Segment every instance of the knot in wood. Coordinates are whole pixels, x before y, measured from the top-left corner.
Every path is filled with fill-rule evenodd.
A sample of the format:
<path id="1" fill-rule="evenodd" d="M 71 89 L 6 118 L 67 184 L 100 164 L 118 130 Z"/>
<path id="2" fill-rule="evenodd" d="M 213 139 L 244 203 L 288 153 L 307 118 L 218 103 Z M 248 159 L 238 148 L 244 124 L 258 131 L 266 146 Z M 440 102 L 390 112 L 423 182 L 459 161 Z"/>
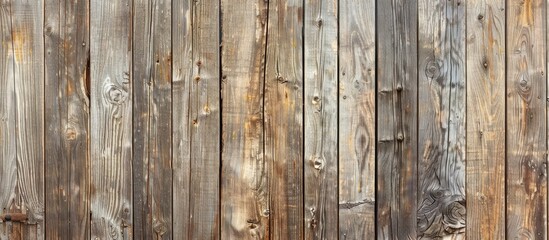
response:
<path id="1" fill-rule="evenodd" d="M 435 79 L 439 77 L 441 73 L 442 61 L 441 61 L 437 59 L 429 59 L 426 64 L 425 69 L 425 74 L 428 78 L 433 79 Z"/>
<path id="2" fill-rule="evenodd" d="M 110 103 L 114 105 L 120 105 L 124 103 L 127 99 L 129 95 L 127 91 L 126 91 L 120 87 L 111 83 L 107 83 L 104 87 L 104 96 L 106 100 Z"/>
<path id="3" fill-rule="evenodd" d="M 323 159 L 319 157 L 315 157 L 313 163 L 313 165 L 316 170 L 320 170 L 322 169 L 324 165 L 324 161 Z"/>
<path id="4" fill-rule="evenodd" d="M 402 133 L 399 133 L 397 136 L 397 140 L 400 142 L 402 142 L 404 139 L 404 137 Z"/>

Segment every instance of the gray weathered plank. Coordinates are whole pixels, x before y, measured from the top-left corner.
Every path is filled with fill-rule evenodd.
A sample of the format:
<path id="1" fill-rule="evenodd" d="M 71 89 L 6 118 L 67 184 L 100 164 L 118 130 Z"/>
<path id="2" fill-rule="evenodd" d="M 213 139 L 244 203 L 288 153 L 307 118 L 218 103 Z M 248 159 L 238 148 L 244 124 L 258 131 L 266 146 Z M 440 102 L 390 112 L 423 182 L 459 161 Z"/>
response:
<path id="1" fill-rule="evenodd" d="M 465 80 L 465 5 L 459 0 L 419 0 L 418 5 L 419 31 L 418 35 L 419 83 L 419 104 L 418 108 L 419 134 L 419 153 L 422 157 L 418 166 L 418 237 L 428 239 L 450 237 L 454 234 L 464 235 L 465 228 Z"/>
<path id="2" fill-rule="evenodd" d="M 546 44 L 545 39 L 546 33 L 545 0 L 529 0 L 520 2 L 508 0 L 507 4 L 506 39 L 507 43 L 506 54 L 507 103 L 506 116 L 506 135 L 507 139 L 506 154 L 507 163 L 506 168 L 506 238 L 511 239 L 525 238 L 534 239 L 547 239 L 547 234 L 547 167 L 546 160 L 547 146 L 546 123 L 546 110 L 547 84 L 545 76 L 546 68 Z"/>
<path id="3" fill-rule="evenodd" d="M 172 227 L 172 140 L 171 136 L 172 132 L 171 122 L 172 112 L 171 98 L 172 90 L 171 77 L 172 73 L 171 64 L 171 0 L 134 0 L 133 27 L 133 58 L 132 62 L 133 80 L 133 163 L 132 167 L 133 201 L 134 239 L 174 239 Z"/>
<path id="4" fill-rule="evenodd" d="M 132 35 L 131 28 L 132 0 L 114 1 L 91 0 L 90 13 L 91 24 L 90 30 L 91 82 L 91 122 L 90 126 L 91 170 L 91 238 L 110 239 L 132 238 L 132 153 L 132 108 L 131 75 Z"/>
<path id="5" fill-rule="evenodd" d="M 221 195 L 221 235 L 223 239 L 264 239 L 268 238 L 269 217 L 264 211 L 269 208 L 269 197 L 267 177 L 267 165 L 264 160 L 263 141 L 263 109 L 264 67 L 267 19 L 267 2 L 260 0 L 222 0 L 222 27 L 223 31 L 222 40 L 222 95 L 223 103 L 222 107 L 223 125 L 222 143 L 224 151 L 222 152 Z"/>
<path id="6" fill-rule="evenodd" d="M 417 165 L 418 161 L 417 146 L 417 0 L 395 0 L 393 1 L 378 1 L 376 10 L 377 18 L 378 39 L 377 64 L 378 69 L 377 82 L 377 123 L 377 198 L 377 237 L 383 239 L 416 239 L 417 214 Z"/>
<path id="7" fill-rule="evenodd" d="M 304 36 L 304 136 L 304 195 L 305 239 L 338 239 L 338 234 L 338 147 L 337 143 L 338 135 L 338 121 L 337 117 L 338 99 L 338 0 L 320 0 L 318 1 L 305 1 Z"/>
<path id="8" fill-rule="evenodd" d="M 375 155 L 376 151 L 375 136 L 375 110 L 376 106 L 375 87 L 376 74 L 375 57 L 375 0 L 341 0 L 339 8 L 339 42 L 339 117 L 338 121 L 339 137 L 339 239 L 373 239 L 375 235 Z"/>
<path id="9" fill-rule="evenodd" d="M 466 2 L 467 21 L 466 31 L 467 70 L 467 106 L 466 135 L 466 152 L 467 156 L 466 173 L 466 200 L 467 206 L 466 217 L 466 234 L 468 239 L 505 239 L 505 233 L 505 74 L 505 0 L 476 0 Z"/>
<path id="10" fill-rule="evenodd" d="M 90 174 L 88 145 L 89 93 L 89 74 L 88 70 L 89 58 L 89 1 L 85 0 L 69 1 L 58 1 L 46 0 L 45 5 L 45 75 L 45 114 L 46 134 L 45 149 L 46 159 L 45 165 L 47 172 L 45 176 L 46 196 L 46 238 L 51 239 L 61 238 L 80 239 L 88 238 L 90 233 L 89 211 L 89 178 Z"/>

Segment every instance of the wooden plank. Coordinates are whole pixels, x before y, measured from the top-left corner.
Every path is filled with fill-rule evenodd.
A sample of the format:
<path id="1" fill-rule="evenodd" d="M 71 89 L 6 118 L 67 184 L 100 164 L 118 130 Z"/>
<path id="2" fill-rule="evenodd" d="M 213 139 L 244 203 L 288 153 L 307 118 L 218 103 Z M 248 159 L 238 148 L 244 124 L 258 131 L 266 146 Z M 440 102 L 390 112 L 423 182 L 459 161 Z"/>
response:
<path id="1" fill-rule="evenodd" d="M 466 198 L 467 208 L 466 229 L 467 239 L 505 239 L 505 233 L 505 25 L 505 0 L 477 0 L 467 2 L 467 48 L 467 110 L 467 115 L 466 152 L 467 156 L 466 173 Z"/>
<path id="2" fill-rule="evenodd" d="M 376 151 L 375 134 L 375 110 L 376 106 L 375 87 L 376 74 L 375 55 L 375 0 L 340 0 L 339 47 L 339 117 L 338 121 L 339 135 L 339 239 L 373 239 L 375 235 L 375 193 L 376 189 L 375 180 L 375 155 Z"/>
<path id="3" fill-rule="evenodd" d="M 132 162 L 132 118 L 131 65 L 132 48 L 131 33 L 132 0 L 110 2 L 99 0 L 91 0 L 90 14 L 91 24 L 90 30 L 91 42 L 90 48 L 91 62 L 91 114 L 91 190 L 92 194 L 91 203 L 91 233 L 92 239 L 111 239 L 132 238 Z"/>
<path id="4" fill-rule="evenodd" d="M 546 157 L 547 143 L 546 126 L 547 122 L 546 113 L 547 83 L 545 78 L 546 66 L 546 44 L 545 40 L 546 30 L 546 20 L 545 15 L 546 1 L 536 0 L 529 0 L 522 2 L 518 2 L 507 0 L 506 39 L 507 43 L 506 54 L 507 103 L 506 116 L 506 134 L 507 138 L 506 155 L 507 162 L 506 169 L 506 235 L 508 239 L 525 238 L 547 239 L 547 233 L 547 170 Z"/>
<path id="5" fill-rule="evenodd" d="M 190 176 L 191 168 L 190 149 L 192 121 L 189 109 L 190 107 L 190 89 L 192 82 L 192 73 L 193 69 L 192 56 L 192 5 L 192 1 L 186 0 L 184 1 L 172 1 L 172 46 L 173 56 L 172 77 L 172 103 L 173 107 L 172 112 L 173 136 L 172 135 L 173 153 L 173 199 L 173 236 L 179 236 L 182 238 L 190 239 L 190 212 L 189 199 L 191 198 L 190 191 Z"/>
<path id="6" fill-rule="evenodd" d="M 269 166 L 269 190 L 270 208 L 267 212 L 270 216 L 270 239 L 302 239 L 304 235 L 303 180 L 303 52 L 303 1 L 297 0 L 274 0 L 269 2 L 266 67 L 265 72 L 265 95 L 264 100 L 265 134 L 265 159 Z"/>
<path id="7" fill-rule="evenodd" d="M 417 214 L 417 165 L 418 161 L 417 146 L 417 0 L 408 1 L 396 0 L 394 1 L 377 1 L 376 17 L 379 41 L 377 55 L 378 67 L 377 84 L 378 88 L 377 109 L 377 145 L 377 220 L 377 237 L 383 239 L 416 239 Z"/>
<path id="8" fill-rule="evenodd" d="M 224 150 L 222 154 L 221 193 L 221 235 L 223 239 L 263 239 L 268 238 L 269 218 L 265 211 L 269 208 L 269 195 L 267 177 L 267 164 L 264 159 L 263 142 L 263 111 L 264 67 L 267 20 L 267 2 L 260 0 L 221 0 L 223 29 L 222 42 L 222 117 L 222 143 Z"/>
<path id="9" fill-rule="evenodd" d="M 134 238 L 139 239 L 172 239 L 172 185 L 171 150 L 172 146 L 171 111 L 171 23 L 171 0 L 134 0 L 133 27 L 133 100 L 133 163 L 132 167 L 133 177 L 133 199 Z"/>
<path id="10" fill-rule="evenodd" d="M 338 0 L 321 0 L 319 1 L 305 1 L 304 36 L 304 79 L 304 175 L 305 239 L 338 239 L 338 147 L 337 143 L 338 135 L 337 117 L 338 101 Z"/>
<path id="11" fill-rule="evenodd" d="M 81 239 L 88 238 L 90 233 L 89 184 L 90 176 L 88 144 L 89 106 L 89 1 L 54 1 L 48 0 L 45 4 L 45 77 L 46 81 L 45 92 L 45 121 L 47 138 L 45 142 L 46 166 L 46 202 L 47 206 L 45 219 L 46 223 L 46 238 L 51 239 L 62 237 L 74 239 Z"/>
<path id="12" fill-rule="evenodd" d="M 465 93 L 465 4 L 457 0 L 439 0 L 435 1 L 421 0 L 418 3 L 419 32 L 418 34 L 419 84 L 418 92 L 419 96 L 418 118 L 419 124 L 419 153 L 422 157 L 418 166 L 418 237 L 428 239 L 457 237 L 451 235 L 464 235 L 465 227 L 465 113 L 466 98 Z"/>

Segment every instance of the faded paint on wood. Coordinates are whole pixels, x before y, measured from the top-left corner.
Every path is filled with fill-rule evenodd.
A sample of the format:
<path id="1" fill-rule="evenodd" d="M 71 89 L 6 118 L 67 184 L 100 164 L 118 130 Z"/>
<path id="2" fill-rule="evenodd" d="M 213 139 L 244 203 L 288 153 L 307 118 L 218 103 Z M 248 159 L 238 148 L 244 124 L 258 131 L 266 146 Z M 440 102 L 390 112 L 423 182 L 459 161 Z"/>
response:
<path id="1" fill-rule="evenodd" d="M 505 0 L 477 0 L 467 2 L 466 50 L 467 54 L 466 72 L 467 76 L 467 114 L 466 127 L 466 154 L 467 158 L 466 169 L 466 211 L 466 234 L 468 239 L 505 239 L 505 233 L 505 74 Z"/>
<path id="2" fill-rule="evenodd" d="M 338 147 L 337 143 L 338 135 L 337 117 L 338 99 L 338 0 L 320 0 L 318 1 L 305 1 L 304 39 L 304 125 L 304 195 L 305 239 L 338 239 L 338 159 Z"/>
<path id="3" fill-rule="evenodd" d="M 507 43 L 506 60 L 506 77 L 507 81 L 506 100 L 506 134 L 507 138 L 506 151 L 506 238 L 511 239 L 521 238 L 538 239 L 547 239 L 547 168 L 546 155 L 547 151 L 546 115 L 547 82 L 545 77 L 546 71 L 546 45 L 545 38 L 546 34 L 545 1 L 537 0 L 530 0 L 519 2 L 508 0 L 507 4 L 506 39 Z"/>
<path id="4" fill-rule="evenodd" d="M 90 128 L 91 168 L 91 239 L 132 239 L 132 137 L 132 81 L 131 72 L 132 42 L 131 19 L 133 6 L 131 0 L 111 2 L 99 0 L 91 0 L 90 13 L 91 24 L 90 31 L 91 80 L 91 121 Z"/>
<path id="5" fill-rule="evenodd" d="M 419 50 L 418 55 L 419 97 L 418 112 L 419 124 L 418 153 L 421 157 L 418 166 L 418 238 L 433 239 L 444 237 L 450 238 L 454 235 L 464 235 L 466 215 L 465 200 L 465 104 L 465 4 L 459 0 L 439 0 L 435 1 L 422 0 L 418 1 L 418 14 L 420 27 L 418 37 Z"/>
<path id="6" fill-rule="evenodd" d="M 377 237 L 383 239 L 403 239 L 416 238 L 417 214 L 417 166 L 418 162 L 417 145 L 417 21 L 417 0 L 378 1 L 376 8 L 376 18 L 378 32 L 377 71 L 377 187 Z"/>
<path id="7" fill-rule="evenodd" d="M 269 195 L 267 177 L 268 167 L 264 157 L 263 112 L 264 68 L 267 20 L 267 2 L 260 0 L 222 0 L 222 7 L 222 71 L 222 125 L 223 129 L 222 138 L 223 150 L 222 154 L 221 191 L 221 235 L 223 239 L 267 239 L 269 235 L 269 218 L 266 212 L 269 208 Z"/>
<path id="8" fill-rule="evenodd" d="M 375 83 L 376 79 L 375 49 L 376 45 L 375 0 L 341 0 L 339 7 L 339 115 L 338 123 L 339 141 L 339 239 L 373 239 L 375 235 L 375 193 L 376 189 L 375 180 L 375 156 L 376 150 L 375 133 L 376 119 L 375 115 L 376 101 Z"/>
<path id="9" fill-rule="evenodd" d="M 172 227 L 172 127 L 171 123 L 172 111 L 172 95 L 171 16 L 171 0 L 134 0 L 133 15 L 133 58 L 132 62 L 133 80 L 133 155 L 132 159 L 133 207 L 134 232 L 133 237 L 137 239 L 174 239 Z"/>
<path id="10" fill-rule="evenodd" d="M 47 0 L 45 4 L 45 22 L 44 26 L 45 52 L 45 117 L 46 131 L 45 152 L 46 156 L 45 165 L 47 172 L 45 181 L 46 191 L 46 238 L 51 239 L 61 238 L 78 239 L 90 238 L 90 222 L 89 189 L 90 183 L 89 140 L 89 59 L 89 1 L 84 0 L 72 1 L 55 1 Z"/>
<path id="11" fill-rule="evenodd" d="M 267 41 L 267 50 L 265 76 L 264 118 L 265 124 L 265 160 L 268 164 L 268 168 L 270 199 L 270 208 L 264 213 L 270 216 L 270 239 L 300 239 L 304 238 L 303 163 L 303 42 L 303 0 L 274 0 L 269 2 Z"/>

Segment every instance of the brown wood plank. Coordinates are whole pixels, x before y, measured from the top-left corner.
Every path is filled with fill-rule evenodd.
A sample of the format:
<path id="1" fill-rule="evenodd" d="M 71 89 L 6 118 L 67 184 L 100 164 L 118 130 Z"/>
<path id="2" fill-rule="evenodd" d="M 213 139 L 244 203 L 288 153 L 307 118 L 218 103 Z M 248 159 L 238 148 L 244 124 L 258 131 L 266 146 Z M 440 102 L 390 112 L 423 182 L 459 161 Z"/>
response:
<path id="1" fill-rule="evenodd" d="M 113 239 L 132 238 L 132 162 L 132 91 L 131 80 L 132 33 L 131 28 L 132 4 L 130 0 L 113 2 L 98 0 L 91 0 L 90 13 L 91 24 L 90 29 L 91 43 L 90 47 L 91 63 L 91 126 L 90 132 L 91 160 L 91 239 Z"/>
<path id="2" fill-rule="evenodd" d="M 377 101 L 377 194 L 377 237 L 383 239 L 413 239 L 417 237 L 416 231 L 417 221 L 416 215 L 417 211 L 417 165 L 418 161 L 417 144 L 417 0 L 396 0 L 394 1 L 378 1 L 376 13 L 378 34 L 377 71 L 378 96 Z"/>
<path id="3" fill-rule="evenodd" d="M 172 239 L 172 176 L 171 159 L 172 138 L 171 119 L 172 113 L 171 90 L 171 0 L 134 0 L 133 27 L 133 58 L 132 62 L 133 78 L 133 163 L 132 168 L 134 228 L 133 237 L 137 239 Z"/>
<path id="4" fill-rule="evenodd" d="M 269 174 L 270 208 L 267 212 L 270 216 L 270 239 L 302 239 L 304 235 L 303 182 L 303 64 L 303 58 L 302 54 L 303 44 L 302 32 L 303 26 L 303 1 L 295 0 L 274 0 L 269 2 L 266 67 L 265 72 L 265 94 L 264 103 L 265 131 L 265 158 L 269 166 Z"/>
<path id="5" fill-rule="evenodd" d="M 465 108 L 466 101 L 465 89 L 465 4 L 458 0 L 419 0 L 418 5 L 419 30 L 418 37 L 419 49 L 418 53 L 419 65 L 419 99 L 418 115 L 419 127 L 419 153 L 422 157 L 418 166 L 418 237 L 428 239 L 434 239 L 443 237 L 450 238 L 454 235 L 464 235 L 465 229 Z"/>
<path id="6" fill-rule="evenodd" d="M 82 239 L 88 238 L 90 233 L 89 185 L 90 177 L 88 144 L 89 106 L 89 21 L 89 1 L 84 0 L 72 1 L 55 1 L 47 0 L 45 4 L 45 77 L 46 81 L 45 100 L 46 147 L 45 151 L 46 157 L 46 205 L 46 238 L 51 239 L 61 238 Z"/>
<path id="7" fill-rule="evenodd" d="M 376 151 L 375 136 L 375 110 L 376 106 L 375 87 L 376 74 L 375 57 L 375 0 L 340 0 L 339 15 L 339 116 L 338 122 L 339 134 L 339 239 L 373 239 L 375 235 L 375 193 L 376 189 L 375 180 L 375 155 Z"/>
<path id="8" fill-rule="evenodd" d="M 318 1 L 305 1 L 304 36 L 304 120 L 304 195 L 305 239 L 338 239 L 338 147 L 337 143 L 338 135 L 338 121 L 337 117 L 338 99 L 338 0 L 320 0 Z"/>
<path id="9" fill-rule="evenodd" d="M 466 202 L 467 206 L 466 233 L 468 239 L 505 239 L 505 233 L 505 74 L 505 0 L 476 0 L 467 2 L 467 24 L 466 29 L 467 45 L 466 49 L 467 53 L 467 114 L 466 153 L 467 158 L 466 171 Z"/>
<path id="10" fill-rule="evenodd" d="M 546 32 L 545 1 L 537 0 L 530 0 L 519 2 L 507 0 L 506 39 L 507 43 L 506 54 L 507 67 L 506 72 L 507 85 L 506 132 L 507 141 L 506 152 L 506 222 L 506 238 L 511 239 L 523 238 L 538 239 L 547 239 L 547 170 L 546 157 L 547 143 L 546 126 L 547 122 L 546 113 L 547 83 L 545 76 L 546 72 L 546 44 L 545 40 Z"/>
<path id="11" fill-rule="evenodd" d="M 269 208 L 269 195 L 267 177 L 267 164 L 264 159 L 263 142 L 263 111 L 264 68 L 267 20 L 267 2 L 260 0 L 222 0 L 221 4 L 222 10 L 222 81 L 222 122 L 223 126 L 222 143 L 224 151 L 222 152 L 221 209 L 221 235 L 223 239 L 268 239 L 269 218 L 265 211 Z"/>

